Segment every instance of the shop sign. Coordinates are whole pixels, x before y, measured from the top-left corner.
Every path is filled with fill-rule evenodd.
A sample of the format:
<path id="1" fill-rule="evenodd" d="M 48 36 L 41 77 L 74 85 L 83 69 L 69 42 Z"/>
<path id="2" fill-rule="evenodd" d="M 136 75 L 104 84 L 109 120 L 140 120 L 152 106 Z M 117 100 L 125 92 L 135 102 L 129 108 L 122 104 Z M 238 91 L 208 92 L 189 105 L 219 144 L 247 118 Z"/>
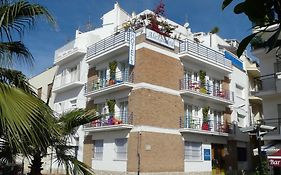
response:
<path id="1" fill-rule="evenodd" d="M 171 38 L 167 37 L 164 36 L 152 30 L 148 29 L 146 29 L 146 37 L 147 39 L 157 43 L 163 45 L 172 49 L 174 49 L 175 45 L 175 40 Z"/>

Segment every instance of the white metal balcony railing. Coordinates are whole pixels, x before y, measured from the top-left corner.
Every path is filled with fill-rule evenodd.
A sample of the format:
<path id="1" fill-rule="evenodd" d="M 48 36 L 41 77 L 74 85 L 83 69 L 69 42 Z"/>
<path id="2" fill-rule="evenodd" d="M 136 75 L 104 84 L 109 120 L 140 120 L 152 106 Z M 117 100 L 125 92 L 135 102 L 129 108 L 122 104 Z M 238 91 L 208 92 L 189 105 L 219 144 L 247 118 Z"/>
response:
<path id="1" fill-rule="evenodd" d="M 54 81 L 54 89 L 55 89 L 65 86 L 74 82 L 80 81 L 80 74 L 77 70 L 76 72 L 73 72 L 69 74 L 67 74 L 63 76 L 62 75 L 56 76 L 55 80 Z"/>
<path id="2" fill-rule="evenodd" d="M 189 116 L 182 116 L 184 117 L 180 117 L 180 128 L 187 129 L 197 130 L 202 131 L 211 132 L 230 133 L 232 128 L 230 123 L 225 123 L 222 121 L 218 121 L 210 120 L 210 116 L 207 117 L 209 118 L 207 122 L 203 122 L 203 119 L 199 117 Z"/>
<path id="3" fill-rule="evenodd" d="M 125 31 L 123 30 L 121 31 L 116 33 L 95 43 L 87 48 L 87 58 L 90 58 L 98 55 L 111 49 L 127 42 L 129 42 L 129 31 Z"/>
<path id="4" fill-rule="evenodd" d="M 133 74 L 128 72 L 129 71 L 123 71 L 125 72 L 119 71 L 120 72 L 116 72 L 115 77 L 114 76 L 112 80 L 110 77 L 100 78 L 98 80 L 88 81 L 85 87 L 85 94 L 89 94 L 88 93 L 97 91 L 110 87 L 112 87 L 126 83 L 132 83 L 133 81 Z"/>
<path id="5" fill-rule="evenodd" d="M 101 118 L 93 121 L 89 123 L 84 125 L 84 128 L 89 128 L 93 127 L 97 128 L 98 127 L 120 125 L 125 124 L 129 125 L 133 124 L 133 114 L 129 115 L 127 111 L 119 111 L 121 112 L 109 113 L 105 114 L 101 114 Z"/>
<path id="6" fill-rule="evenodd" d="M 232 102 L 234 101 L 234 93 L 230 91 L 221 89 L 212 85 L 211 84 L 209 81 L 206 81 L 206 83 L 201 83 L 200 81 L 196 81 L 192 79 L 185 78 L 181 80 L 180 79 L 179 85 L 180 83 L 180 90 L 188 90 L 196 92 L 202 94 L 207 95 L 211 97 L 217 97 L 224 100 L 228 100 Z"/>
<path id="7" fill-rule="evenodd" d="M 185 53 L 190 53 L 202 56 L 206 61 L 210 61 L 217 64 L 221 65 L 227 68 L 231 69 L 232 65 L 231 61 L 225 58 L 225 55 L 222 53 L 207 47 L 194 41 L 192 41 L 187 39 L 185 40 L 180 42 L 179 52 L 180 54 Z"/>

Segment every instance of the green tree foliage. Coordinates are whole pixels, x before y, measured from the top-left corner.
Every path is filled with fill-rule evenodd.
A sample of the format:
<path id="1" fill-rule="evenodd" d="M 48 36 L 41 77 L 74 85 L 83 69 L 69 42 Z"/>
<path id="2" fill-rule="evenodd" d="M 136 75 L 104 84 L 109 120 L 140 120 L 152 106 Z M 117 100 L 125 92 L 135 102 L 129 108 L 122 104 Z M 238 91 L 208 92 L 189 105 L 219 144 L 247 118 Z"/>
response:
<path id="1" fill-rule="evenodd" d="M 234 9 L 234 13 L 239 14 L 243 14 L 247 16 L 249 20 L 253 24 L 253 28 L 256 29 L 254 33 L 244 38 L 241 42 L 236 55 L 241 56 L 248 44 L 252 41 L 255 36 L 261 36 L 265 33 L 271 32 L 272 34 L 265 42 L 265 47 L 268 47 L 268 52 L 275 48 L 279 47 L 281 44 L 281 40 L 278 38 L 281 30 L 281 25 L 280 27 L 281 19 L 281 4 L 280 0 L 240 0 L 238 4 L 235 5 Z M 224 9 L 231 4 L 234 0 L 224 0 L 222 4 L 222 9 Z"/>

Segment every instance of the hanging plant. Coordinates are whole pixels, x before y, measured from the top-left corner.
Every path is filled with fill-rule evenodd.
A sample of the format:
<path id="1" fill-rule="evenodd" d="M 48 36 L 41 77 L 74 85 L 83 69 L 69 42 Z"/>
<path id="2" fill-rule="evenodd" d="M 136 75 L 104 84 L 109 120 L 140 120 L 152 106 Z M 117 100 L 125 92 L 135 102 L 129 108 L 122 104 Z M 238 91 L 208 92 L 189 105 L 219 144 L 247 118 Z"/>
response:
<path id="1" fill-rule="evenodd" d="M 111 115 L 115 112 L 115 107 L 116 101 L 113 99 L 109 99 L 111 100 L 107 100 L 107 104 L 109 112 Z"/>
<path id="2" fill-rule="evenodd" d="M 200 92 L 204 94 L 208 93 L 207 92 L 207 91 L 205 86 L 206 82 L 205 76 L 206 78 L 206 72 L 201 70 L 199 72 L 199 77 L 201 85 L 200 86 Z"/>

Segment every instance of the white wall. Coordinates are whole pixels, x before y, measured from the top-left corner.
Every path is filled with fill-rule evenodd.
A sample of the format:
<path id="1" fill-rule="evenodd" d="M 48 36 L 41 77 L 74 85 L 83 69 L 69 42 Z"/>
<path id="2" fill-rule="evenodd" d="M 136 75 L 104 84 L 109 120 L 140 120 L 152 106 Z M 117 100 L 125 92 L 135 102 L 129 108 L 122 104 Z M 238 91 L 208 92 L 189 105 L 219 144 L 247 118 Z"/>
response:
<path id="1" fill-rule="evenodd" d="M 249 109 L 249 99 L 248 95 L 249 95 L 248 91 L 249 87 L 249 82 L 247 74 L 243 71 L 233 66 L 233 71 L 230 77 L 231 81 L 230 86 L 230 91 L 234 92 L 234 105 L 232 105 L 231 109 L 233 110 L 231 115 L 232 121 L 237 122 L 238 122 L 238 117 L 237 112 L 240 114 L 245 116 L 245 117 L 242 123 L 240 120 L 241 127 L 249 126 L 250 124 L 250 112 L 248 111 Z M 237 91 L 236 86 L 237 85 L 243 87 L 243 97 L 239 96 L 236 92 Z"/>
<path id="2" fill-rule="evenodd" d="M 211 154 L 210 157 L 210 161 L 204 161 L 206 160 L 198 161 L 189 161 L 185 160 L 184 165 L 184 172 L 211 172 L 212 170 L 212 157 L 211 144 L 202 144 L 202 157 L 204 160 L 204 149 L 209 149 Z"/>
<path id="3" fill-rule="evenodd" d="M 98 160 L 92 159 L 92 165 L 93 169 L 98 170 L 116 171 L 120 171 L 123 172 L 127 171 L 127 160 L 116 160 L 115 145 L 115 139 L 120 138 L 128 138 L 129 136 L 129 131 L 131 130 L 122 130 L 118 131 L 113 131 L 99 132 L 93 133 L 92 140 L 97 140 L 102 139 L 103 141 L 103 158 L 102 160 Z"/>

